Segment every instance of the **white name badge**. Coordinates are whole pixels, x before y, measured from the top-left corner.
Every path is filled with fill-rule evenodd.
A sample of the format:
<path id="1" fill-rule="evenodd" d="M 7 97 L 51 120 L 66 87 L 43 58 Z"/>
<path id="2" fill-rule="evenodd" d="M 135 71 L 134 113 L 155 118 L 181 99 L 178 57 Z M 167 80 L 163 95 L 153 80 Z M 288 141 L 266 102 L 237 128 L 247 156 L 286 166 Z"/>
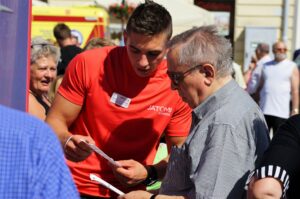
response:
<path id="1" fill-rule="evenodd" d="M 110 99 L 110 103 L 111 102 L 120 106 L 124 108 L 128 108 L 130 104 L 131 100 L 131 99 L 124 96 L 115 92 L 114 92 L 111 97 Z"/>

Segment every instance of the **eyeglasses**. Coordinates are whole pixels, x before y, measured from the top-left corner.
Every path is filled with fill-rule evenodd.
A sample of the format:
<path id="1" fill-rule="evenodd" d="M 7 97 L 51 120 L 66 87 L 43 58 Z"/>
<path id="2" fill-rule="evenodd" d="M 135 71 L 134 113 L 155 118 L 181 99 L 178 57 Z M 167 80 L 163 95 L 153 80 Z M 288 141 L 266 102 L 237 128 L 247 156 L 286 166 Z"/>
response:
<path id="1" fill-rule="evenodd" d="M 181 81 L 183 81 L 186 76 L 193 71 L 199 67 L 202 67 L 203 65 L 204 64 L 201 64 L 197 65 L 189 69 L 184 72 L 175 72 L 167 71 L 167 74 L 171 80 L 174 86 L 178 86 Z"/>
<path id="2" fill-rule="evenodd" d="M 286 52 L 287 50 L 287 48 L 275 48 L 276 51 L 281 51 Z"/>
<path id="3" fill-rule="evenodd" d="M 43 48 L 43 47 L 48 46 L 55 46 L 53 44 L 47 43 L 36 43 L 38 44 L 32 44 L 31 47 L 32 48 L 36 47 L 34 46 L 39 46 Z"/>

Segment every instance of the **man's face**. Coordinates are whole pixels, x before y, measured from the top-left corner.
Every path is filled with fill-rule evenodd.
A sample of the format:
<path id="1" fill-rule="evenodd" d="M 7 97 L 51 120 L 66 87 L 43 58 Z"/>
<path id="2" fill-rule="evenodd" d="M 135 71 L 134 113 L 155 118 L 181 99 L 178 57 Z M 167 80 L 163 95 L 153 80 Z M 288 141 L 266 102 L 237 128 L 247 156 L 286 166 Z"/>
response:
<path id="1" fill-rule="evenodd" d="M 136 74 L 140 77 L 148 77 L 153 75 L 156 70 L 158 65 L 160 64 L 164 57 L 166 52 L 166 44 L 168 40 L 166 33 L 162 33 L 157 35 L 152 36 L 148 36 L 132 32 L 125 35 L 126 39 L 126 46 L 129 59 L 134 70 Z"/>
<path id="2" fill-rule="evenodd" d="M 279 62 L 284 60 L 284 58 L 285 60 L 287 56 L 286 54 L 287 50 L 286 46 L 283 42 L 279 42 L 274 46 L 273 51 L 275 58 L 275 60 Z"/>
<path id="3" fill-rule="evenodd" d="M 173 49 L 168 52 L 167 58 L 168 68 L 168 74 L 171 80 L 171 86 L 173 90 L 177 90 L 183 101 L 185 101 L 191 108 L 195 108 L 205 100 L 207 91 L 207 87 L 205 84 L 205 73 L 201 72 L 202 65 L 191 66 L 179 65 L 177 61 L 178 58 L 177 49 Z"/>

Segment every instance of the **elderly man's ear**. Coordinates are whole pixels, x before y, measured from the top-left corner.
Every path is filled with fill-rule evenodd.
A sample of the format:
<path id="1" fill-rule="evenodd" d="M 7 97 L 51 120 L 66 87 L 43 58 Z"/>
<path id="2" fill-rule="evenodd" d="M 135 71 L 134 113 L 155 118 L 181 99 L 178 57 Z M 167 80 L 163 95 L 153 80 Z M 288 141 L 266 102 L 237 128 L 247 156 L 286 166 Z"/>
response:
<path id="1" fill-rule="evenodd" d="M 215 71 L 214 67 L 210 64 L 205 64 L 201 67 L 200 71 L 203 75 L 205 77 L 205 81 L 204 79 L 206 85 L 209 85 L 207 86 L 211 85 L 215 77 Z"/>

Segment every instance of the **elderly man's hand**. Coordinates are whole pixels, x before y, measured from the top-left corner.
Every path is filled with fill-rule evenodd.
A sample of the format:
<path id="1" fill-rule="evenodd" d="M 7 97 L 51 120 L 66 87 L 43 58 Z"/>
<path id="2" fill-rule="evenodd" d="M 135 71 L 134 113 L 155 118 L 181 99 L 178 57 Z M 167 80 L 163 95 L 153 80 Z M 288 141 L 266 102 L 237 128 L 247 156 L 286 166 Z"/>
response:
<path id="1" fill-rule="evenodd" d="M 121 166 L 122 167 L 117 167 L 117 166 L 110 164 L 111 167 L 115 176 L 120 182 L 122 184 L 129 187 L 135 186 L 143 181 L 147 178 L 147 171 L 145 167 L 140 163 L 134 160 L 120 160 L 122 161 L 117 161 Z"/>

